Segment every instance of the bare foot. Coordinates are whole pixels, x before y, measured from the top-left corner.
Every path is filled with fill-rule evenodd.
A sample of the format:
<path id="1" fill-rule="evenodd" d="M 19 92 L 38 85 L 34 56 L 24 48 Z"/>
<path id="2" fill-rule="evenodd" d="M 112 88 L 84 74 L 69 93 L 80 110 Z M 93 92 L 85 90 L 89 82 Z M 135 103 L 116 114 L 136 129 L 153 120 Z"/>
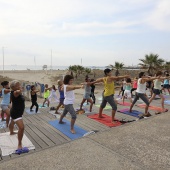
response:
<path id="1" fill-rule="evenodd" d="M 60 113 L 56 111 L 55 114 L 60 114 Z"/>
<path id="2" fill-rule="evenodd" d="M 22 145 L 18 145 L 18 149 L 22 149 Z"/>
<path id="3" fill-rule="evenodd" d="M 11 135 L 19 134 L 16 132 L 12 132 L 12 133 L 9 134 Z"/>
<path id="4" fill-rule="evenodd" d="M 114 120 L 113 122 L 112 120 L 112 124 L 117 124 L 117 121 Z"/>
<path id="5" fill-rule="evenodd" d="M 75 134 L 76 133 L 74 129 L 72 129 L 70 130 L 72 134 Z"/>
<path id="6" fill-rule="evenodd" d="M 163 109 L 163 112 L 168 112 L 168 109 Z"/>
<path id="7" fill-rule="evenodd" d="M 98 116 L 98 118 L 105 118 L 102 116 Z"/>
<path id="8" fill-rule="evenodd" d="M 132 112 L 132 110 L 129 110 L 129 112 Z"/>
<path id="9" fill-rule="evenodd" d="M 67 122 L 59 121 L 59 124 L 65 124 Z"/>

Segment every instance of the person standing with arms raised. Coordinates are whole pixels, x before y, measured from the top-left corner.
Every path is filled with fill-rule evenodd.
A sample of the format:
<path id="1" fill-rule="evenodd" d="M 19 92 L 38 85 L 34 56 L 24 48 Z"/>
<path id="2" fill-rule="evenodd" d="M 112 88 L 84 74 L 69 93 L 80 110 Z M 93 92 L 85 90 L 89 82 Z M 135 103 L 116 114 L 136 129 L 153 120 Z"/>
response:
<path id="1" fill-rule="evenodd" d="M 112 71 L 108 68 L 104 70 L 105 77 L 97 79 L 97 80 L 93 82 L 93 84 L 101 82 L 105 83 L 104 84 L 104 89 L 102 102 L 99 109 L 99 118 L 103 118 L 102 116 L 102 112 L 105 107 L 107 103 L 107 102 L 111 105 L 112 109 L 112 123 L 115 123 L 114 118 L 115 118 L 115 114 L 117 110 L 117 105 L 115 101 L 114 100 L 114 96 L 115 92 L 114 87 L 114 80 L 117 80 L 130 77 L 128 75 L 122 76 L 112 76 Z"/>

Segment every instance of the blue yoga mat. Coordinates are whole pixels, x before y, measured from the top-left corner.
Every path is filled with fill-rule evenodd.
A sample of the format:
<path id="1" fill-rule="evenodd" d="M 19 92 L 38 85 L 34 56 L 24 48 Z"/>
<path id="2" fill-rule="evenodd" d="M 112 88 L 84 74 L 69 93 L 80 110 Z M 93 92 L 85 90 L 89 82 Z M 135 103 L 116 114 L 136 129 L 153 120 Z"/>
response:
<path id="1" fill-rule="evenodd" d="M 30 108 L 26 108 L 28 109 L 25 109 L 25 112 L 28 114 L 34 114 L 40 113 L 40 111 L 39 111 L 36 113 L 35 110 L 36 109 L 31 109 L 34 111 L 30 111 Z"/>
<path id="2" fill-rule="evenodd" d="M 74 125 L 74 128 L 76 132 L 76 134 L 72 134 L 70 131 L 70 121 L 69 121 L 65 119 L 62 120 L 67 123 L 63 124 L 59 124 L 59 120 L 49 121 L 48 123 L 57 129 L 72 140 L 83 137 L 84 134 L 88 132 L 87 131 L 83 129 L 76 125 Z"/>
<path id="3" fill-rule="evenodd" d="M 144 113 L 134 110 L 131 111 L 133 112 L 129 112 L 129 109 L 121 109 L 123 110 L 119 110 L 118 112 L 132 116 L 139 118 L 140 116 L 139 115 Z"/>
<path id="4" fill-rule="evenodd" d="M 41 107 L 44 105 L 40 104 L 39 103 L 39 108 L 47 108 L 48 107 L 45 103 L 44 107 Z"/>
<path id="5" fill-rule="evenodd" d="M 168 105 L 170 105 L 170 100 L 165 100 L 164 103 Z"/>

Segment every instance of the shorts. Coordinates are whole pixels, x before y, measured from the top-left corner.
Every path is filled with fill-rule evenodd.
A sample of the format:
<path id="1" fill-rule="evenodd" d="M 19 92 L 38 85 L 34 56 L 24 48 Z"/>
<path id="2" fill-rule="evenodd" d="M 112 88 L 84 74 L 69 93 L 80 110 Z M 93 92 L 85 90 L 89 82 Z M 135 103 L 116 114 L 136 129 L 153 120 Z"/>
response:
<path id="1" fill-rule="evenodd" d="M 1 104 L 2 111 L 6 111 L 4 110 L 9 109 L 9 105 L 5 105 Z"/>
<path id="2" fill-rule="evenodd" d="M 164 83 L 163 88 L 169 89 L 170 87 L 170 85 L 169 84 L 165 84 Z"/>
<path id="3" fill-rule="evenodd" d="M 124 91 L 124 96 L 128 97 L 126 98 L 131 98 L 132 96 L 131 95 L 131 91 L 127 90 Z"/>
<path id="4" fill-rule="evenodd" d="M 68 112 L 71 114 L 72 119 L 76 120 L 77 116 L 75 111 L 73 107 L 73 104 L 67 104 L 69 105 L 64 105 L 64 109 L 63 114 L 65 117 Z"/>
<path id="5" fill-rule="evenodd" d="M 60 104 L 62 104 L 63 106 L 64 102 L 64 98 L 60 98 Z"/>
<path id="6" fill-rule="evenodd" d="M 91 94 L 86 93 L 85 95 L 84 93 L 83 99 L 87 99 L 86 100 L 91 98 L 90 95 Z"/>
<path id="7" fill-rule="evenodd" d="M 17 121 L 22 119 L 22 117 L 20 117 L 12 120 L 15 122 L 17 122 Z"/>
<path id="8" fill-rule="evenodd" d="M 105 107 L 107 103 L 108 102 L 112 108 L 112 110 L 116 111 L 117 109 L 117 105 L 114 100 L 114 95 L 109 95 L 111 96 L 103 96 L 101 105 L 100 106 L 101 108 L 105 108 Z"/>
<path id="9" fill-rule="evenodd" d="M 157 95 L 160 95 L 161 94 L 161 90 L 157 89 L 153 89 L 153 93 Z"/>
<path id="10" fill-rule="evenodd" d="M 11 118 L 15 121 L 20 120 L 18 119 L 22 119 L 22 114 L 23 116 L 24 110 L 23 109 L 19 110 L 18 111 L 11 108 L 10 113 Z"/>

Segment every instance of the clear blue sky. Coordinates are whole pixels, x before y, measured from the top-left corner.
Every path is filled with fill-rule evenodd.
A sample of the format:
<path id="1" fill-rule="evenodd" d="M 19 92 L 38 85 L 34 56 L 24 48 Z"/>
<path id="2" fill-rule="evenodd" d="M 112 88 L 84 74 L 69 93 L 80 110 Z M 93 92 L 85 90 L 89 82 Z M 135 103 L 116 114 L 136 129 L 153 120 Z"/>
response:
<path id="1" fill-rule="evenodd" d="M 112 64 L 116 61 L 122 62 L 126 65 L 135 65 L 139 63 L 139 58 L 144 58 L 145 54 L 153 53 L 157 54 L 162 58 L 170 62 L 170 0 L 7 0 L 0 0 L 0 48 L 4 47 L 5 57 L 5 65 L 17 64 L 20 65 L 34 65 L 34 57 L 35 55 L 37 65 L 50 65 L 51 48 L 53 52 L 53 65 L 66 65 L 80 64 L 81 57 L 85 66 L 104 66 Z M 2 53 L 0 53 L 0 65 L 2 65 Z"/>

